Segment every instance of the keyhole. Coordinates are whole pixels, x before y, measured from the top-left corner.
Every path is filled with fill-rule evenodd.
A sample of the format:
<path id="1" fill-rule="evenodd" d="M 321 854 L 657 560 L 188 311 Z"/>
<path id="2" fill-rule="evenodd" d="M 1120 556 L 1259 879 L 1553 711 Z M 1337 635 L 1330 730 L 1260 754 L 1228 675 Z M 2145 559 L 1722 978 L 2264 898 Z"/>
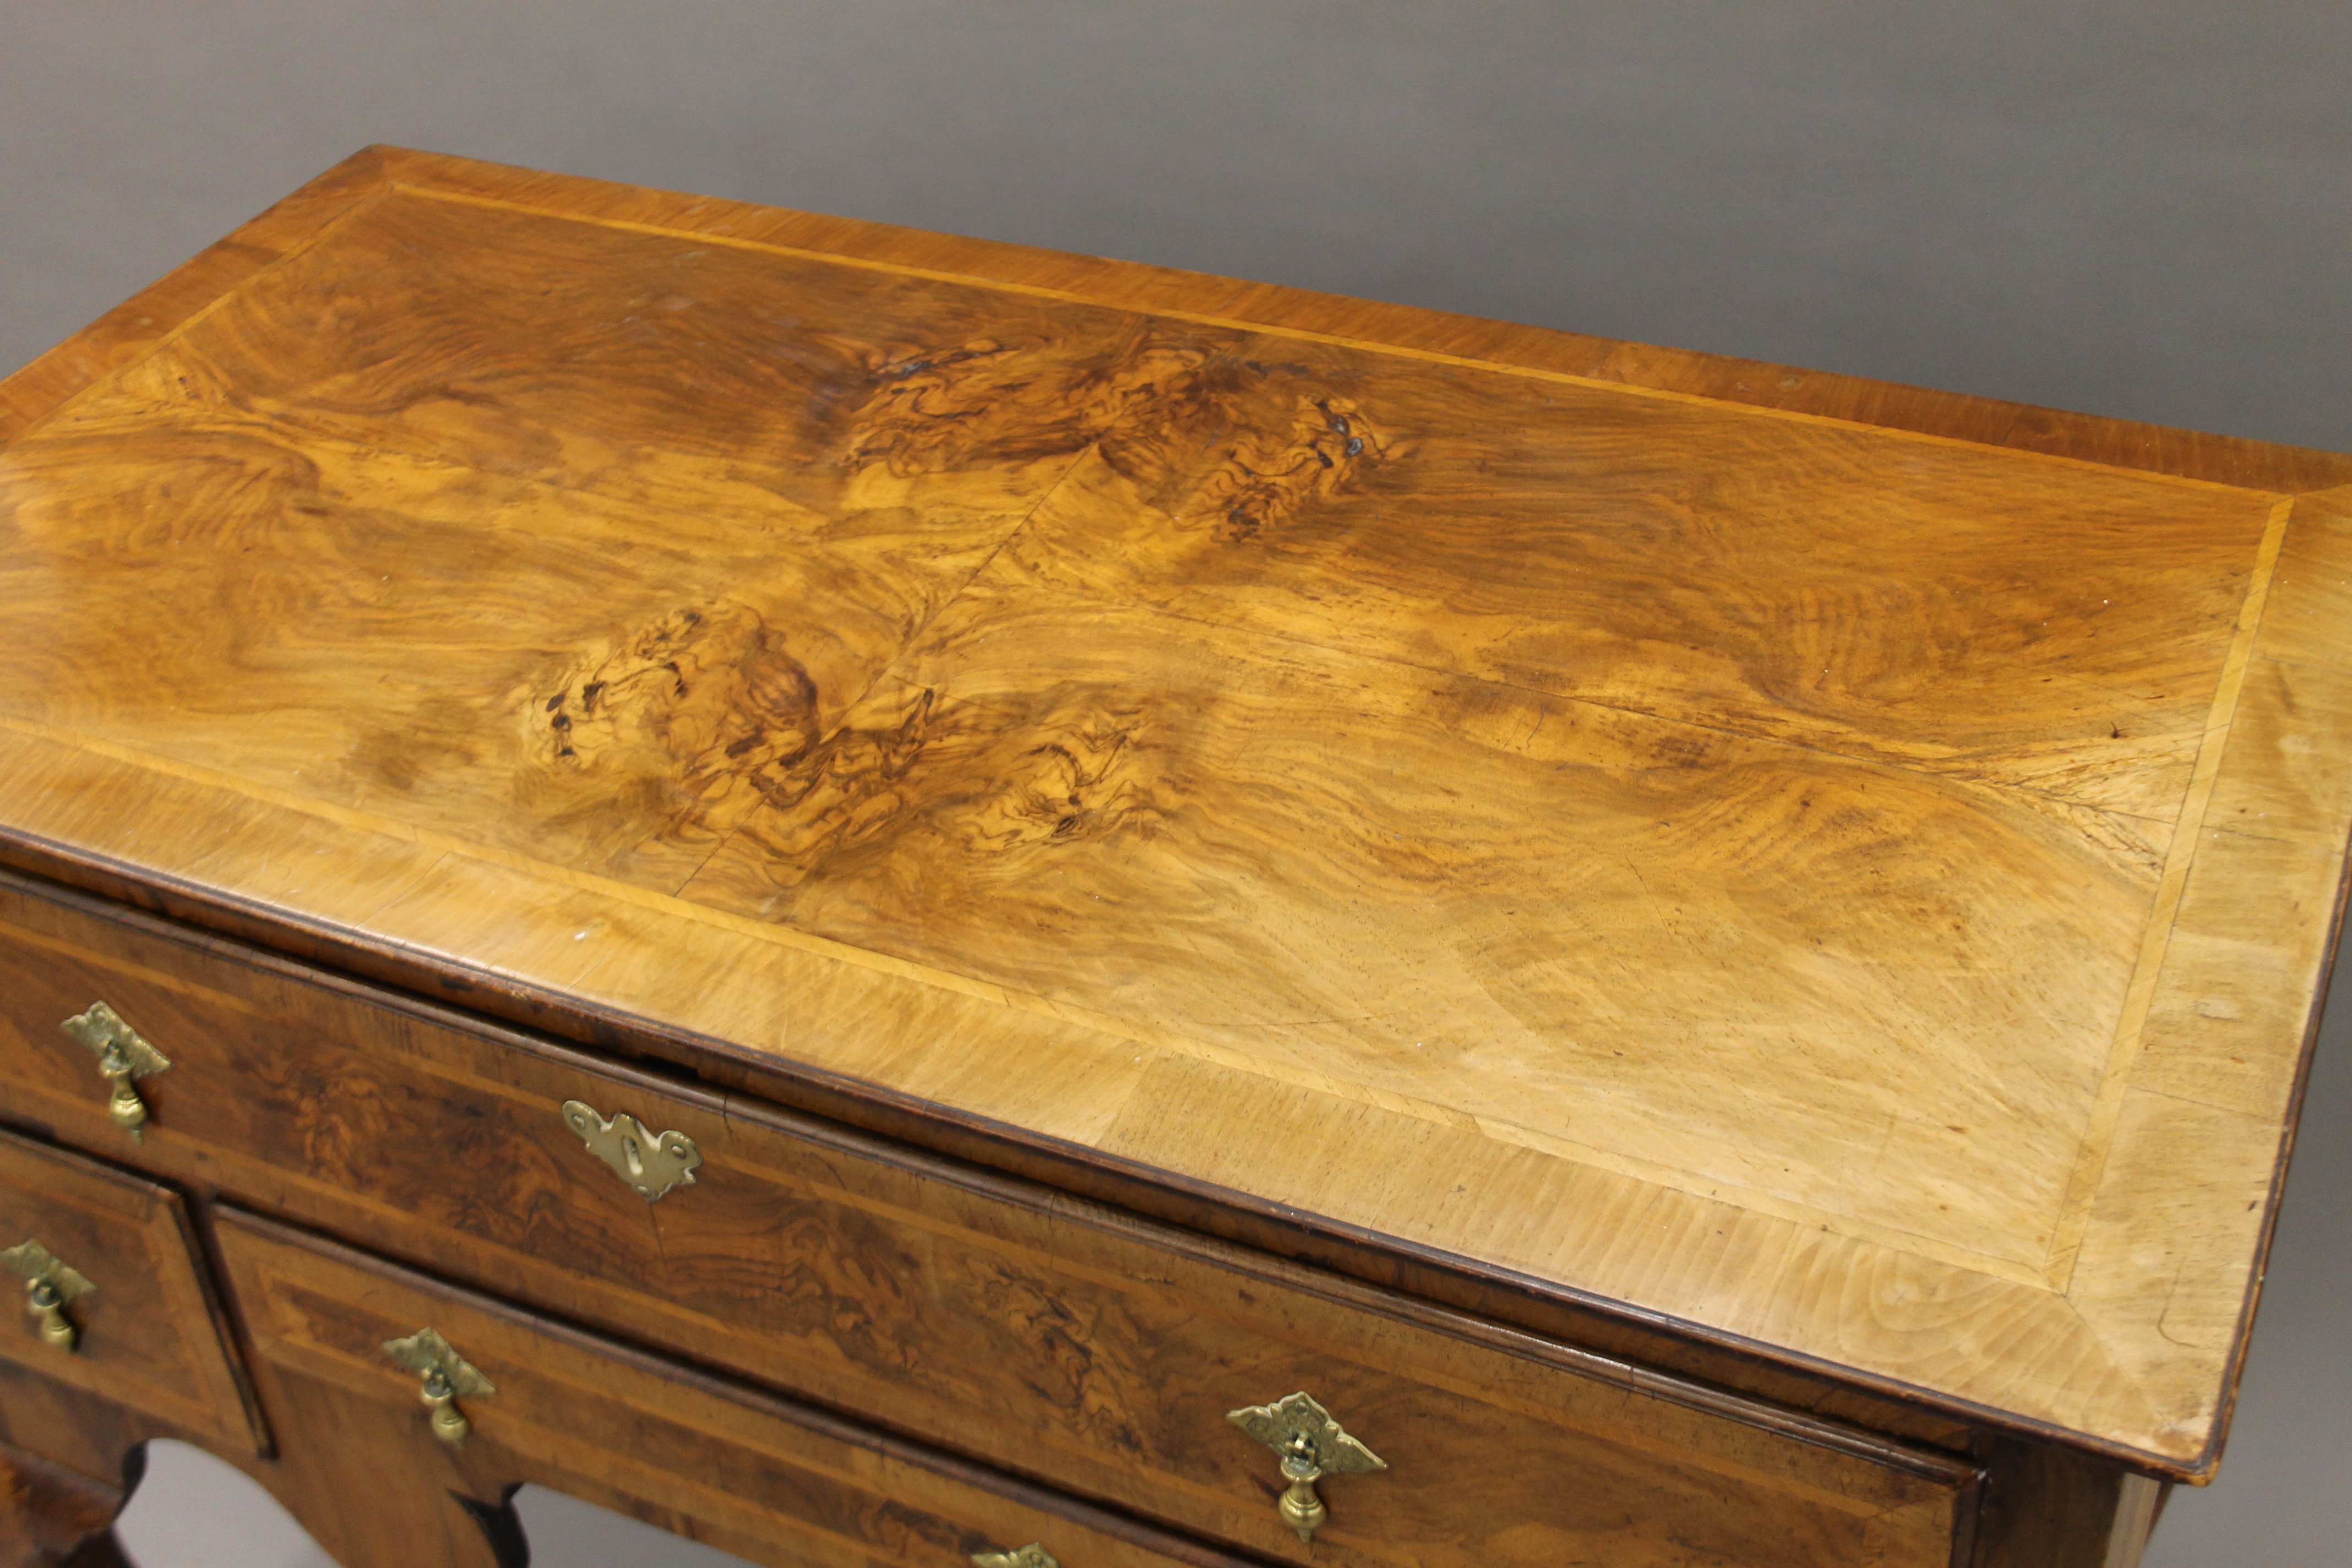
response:
<path id="1" fill-rule="evenodd" d="M 646 1173 L 638 1141 L 632 1137 L 624 1137 L 623 1144 L 630 1173 L 634 1177 L 642 1177 Z"/>

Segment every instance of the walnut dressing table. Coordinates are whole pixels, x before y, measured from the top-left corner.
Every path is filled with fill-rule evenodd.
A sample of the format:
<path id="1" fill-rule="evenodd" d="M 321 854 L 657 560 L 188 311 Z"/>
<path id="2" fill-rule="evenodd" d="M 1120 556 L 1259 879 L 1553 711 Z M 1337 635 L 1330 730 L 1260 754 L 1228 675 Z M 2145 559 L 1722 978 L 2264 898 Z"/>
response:
<path id="1" fill-rule="evenodd" d="M 194 1441 L 251 1471 L 349 1568 L 519 1564 L 512 1489 L 540 1481 L 772 1564 L 2090 1568 L 2135 1563 L 2168 1483 L 2209 1479 L 2227 1425 L 2338 909 L 2352 811 L 2352 459 L 1097 260 L 376 148 L 352 158 L 0 386 L 0 1234 L 26 1309 L 0 1340 L 0 1563 L 98 1564 L 146 1438 Z"/>

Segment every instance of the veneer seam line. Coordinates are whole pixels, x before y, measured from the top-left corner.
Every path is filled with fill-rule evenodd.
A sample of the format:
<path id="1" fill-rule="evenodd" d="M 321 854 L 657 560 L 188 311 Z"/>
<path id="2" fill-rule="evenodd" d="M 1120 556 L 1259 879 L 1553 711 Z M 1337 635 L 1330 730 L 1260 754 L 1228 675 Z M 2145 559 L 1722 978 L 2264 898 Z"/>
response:
<path id="1" fill-rule="evenodd" d="M 1525 695 L 1540 702 L 1557 702 L 1861 765 L 1886 767 L 1916 777 L 2047 800 L 2067 809 L 2171 829 L 2175 821 L 2083 800 L 2030 784 L 1935 766 L 1930 761 L 1845 749 L 1811 740 L 1602 700 L 1593 696 L 1532 686 L 1494 674 L 1424 663 L 1389 653 L 1319 641 L 1268 626 L 1239 626 L 1163 605 L 1092 595 L 1068 585 L 1026 585 L 1024 591 L 1096 605 L 1109 605 L 1221 631 L 1259 637 L 1334 656 Z M 840 709 L 845 714 L 883 679 L 899 671 L 907 652 L 951 606 L 966 598 L 975 583 L 1077 471 L 1098 443 L 1083 449 L 980 563 L 902 642 L 891 658 L 879 665 L 856 697 L 845 698 Z M 507 478 L 555 496 L 579 496 L 603 501 L 613 498 L 591 486 L 564 484 L 547 478 L 508 476 L 433 451 L 424 443 L 405 444 L 394 439 L 365 444 L 343 436 L 320 435 L 310 443 L 351 453 L 390 452 L 421 463 L 445 465 L 494 479 Z M 629 509 L 649 518 L 694 518 L 692 510 L 659 500 L 632 500 Z M 489 517 L 476 525 L 499 535 L 537 542 L 541 533 Z M 177 413 L 184 405 L 139 395 L 125 395 L 126 401 L 160 413 Z M 681 892 L 740 830 L 737 828 L 677 886 Z M 1955 752 L 1949 761 L 1958 762 L 1974 753 Z"/>

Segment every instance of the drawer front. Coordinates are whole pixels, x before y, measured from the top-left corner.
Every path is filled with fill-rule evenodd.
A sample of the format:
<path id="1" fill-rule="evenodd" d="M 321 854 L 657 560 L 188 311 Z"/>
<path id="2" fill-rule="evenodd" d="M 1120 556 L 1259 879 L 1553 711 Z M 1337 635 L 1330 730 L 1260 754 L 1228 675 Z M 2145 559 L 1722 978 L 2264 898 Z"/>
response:
<path id="1" fill-rule="evenodd" d="M 1353 1283 L 745 1102 L 731 1103 L 302 972 L 36 899 L 0 903 L 0 950 L 12 1017 L 0 1026 L 0 1072 L 21 1078 L 77 1136 L 112 1136 L 100 1084 L 50 1021 L 103 998 L 175 1062 L 140 1087 L 153 1107 L 143 1158 L 431 1268 L 835 1405 L 1067 1488 L 1282 1559 L 1369 1564 L 1548 1564 L 1583 1558 L 1622 1564 L 1947 1564 L 1973 1492 L 1966 1466 L 1609 1362 Z M 1279 1515 L 1279 1460 L 1225 1416 L 1307 1392 L 1389 1467 L 1318 1483 L 1328 1515 L 1308 1548 Z M 648 1204 L 586 1149 L 562 1112 L 573 1100 L 694 1140 L 703 1159 L 693 1181 Z"/>
<path id="2" fill-rule="evenodd" d="M 261 1447 L 215 1301 L 200 1269 L 187 1217 L 176 1194 L 84 1158 L 0 1132 L 0 1246 L 9 1260 L 0 1280 L 10 1292 L 11 1321 L 0 1332 L 0 1357 L 68 1385 L 128 1405 L 255 1453 Z"/>
<path id="3" fill-rule="evenodd" d="M 974 1556 L 1037 1545 L 1067 1568 L 1247 1568 L 1224 1553 L 819 1410 L 725 1382 L 257 1217 L 224 1210 L 219 1230 L 223 1256 L 268 1382 L 282 1369 L 409 1412 L 421 1436 L 439 1419 L 421 1400 L 422 1374 L 388 1355 L 385 1346 L 430 1328 L 480 1381 L 456 1378 L 453 1414 L 466 1427 L 458 1442 L 413 1445 L 409 1461 L 446 1464 L 486 1491 L 531 1480 L 646 1513 L 758 1563 L 970 1568 Z"/>

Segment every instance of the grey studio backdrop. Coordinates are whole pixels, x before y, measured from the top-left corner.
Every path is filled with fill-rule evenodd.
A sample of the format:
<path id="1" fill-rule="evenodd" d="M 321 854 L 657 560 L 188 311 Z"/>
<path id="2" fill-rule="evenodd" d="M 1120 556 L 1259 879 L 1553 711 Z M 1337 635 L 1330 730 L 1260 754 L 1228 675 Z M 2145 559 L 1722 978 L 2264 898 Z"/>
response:
<path id="1" fill-rule="evenodd" d="M 372 141 L 1171 265 L 2268 439 L 2352 449 L 2352 5 L 2148 0 L 2129 4 L 1647 0 L 1643 4 L 1234 0 L 576 0 L 536 5 L 313 0 L 0 0 L 0 370 L 25 361 L 336 159 Z M 2176 1495 L 2148 1561 L 2153 1568 L 2335 1568 L 2352 1557 L 2352 1001 L 2325 1031 L 2229 1459 L 2216 1487 Z M 185 1451 L 161 1451 L 123 1528 L 142 1568 L 291 1568 L 321 1561 L 246 1484 Z M 719 1561 L 553 1497 L 525 1500 L 542 1568 Z"/>

